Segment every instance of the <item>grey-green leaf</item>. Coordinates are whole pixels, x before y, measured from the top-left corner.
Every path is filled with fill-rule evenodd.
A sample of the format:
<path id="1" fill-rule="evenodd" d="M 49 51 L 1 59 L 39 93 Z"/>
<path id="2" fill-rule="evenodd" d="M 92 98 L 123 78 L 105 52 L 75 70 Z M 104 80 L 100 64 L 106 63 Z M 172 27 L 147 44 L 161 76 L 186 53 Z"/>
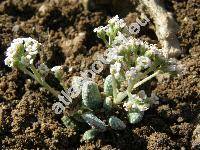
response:
<path id="1" fill-rule="evenodd" d="M 128 113 L 129 122 L 132 124 L 134 124 L 140 122 L 142 120 L 143 116 L 144 113 L 139 111 L 133 111 Z"/>
<path id="2" fill-rule="evenodd" d="M 101 102 L 101 97 L 98 87 L 96 83 L 92 81 L 86 81 L 83 83 L 82 92 L 82 101 L 85 106 L 91 109 L 95 110 L 95 109 L 100 107 L 101 105 L 100 106 Z"/>
<path id="3" fill-rule="evenodd" d="M 126 126 L 124 122 L 118 118 L 114 116 L 111 116 L 109 119 L 109 125 L 110 125 L 112 129 L 117 130 L 122 130 L 126 128 Z"/>
<path id="4" fill-rule="evenodd" d="M 112 108 L 112 104 L 113 106 L 112 102 L 112 98 L 110 97 L 106 97 L 104 101 L 103 107 L 106 111 L 110 111 Z"/>
<path id="5" fill-rule="evenodd" d="M 107 96 L 112 96 L 113 94 L 112 80 L 112 75 L 108 75 L 105 79 L 104 84 L 104 92 L 106 95 Z"/>
<path id="6" fill-rule="evenodd" d="M 76 89 L 76 90 L 80 95 L 82 91 L 83 81 L 84 83 L 84 78 L 83 77 L 75 76 L 72 78 L 72 83 L 71 83 L 73 88 Z"/>
<path id="7" fill-rule="evenodd" d="M 61 119 L 63 123 L 66 127 L 75 128 L 76 126 L 76 124 L 71 120 L 72 119 L 67 116 L 63 116 Z"/>
<path id="8" fill-rule="evenodd" d="M 97 129 L 89 129 L 91 130 L 87 130 L 84 134 L 82 139 L 84 140 L 82 141 L 88 141 L 94 139 L 95 137 L 99 132 Z"/>
<path id="9" fill-rule="evenodd" d="M 106 131 L 107 127 L 105 123 L 95 116 L 94 114 L 90 113 L 86 113 L 82 115 L 82 117 L 85 121 L 87 123 L 92 127 L 93 127 L 101 131 L 102 132 Z"/>

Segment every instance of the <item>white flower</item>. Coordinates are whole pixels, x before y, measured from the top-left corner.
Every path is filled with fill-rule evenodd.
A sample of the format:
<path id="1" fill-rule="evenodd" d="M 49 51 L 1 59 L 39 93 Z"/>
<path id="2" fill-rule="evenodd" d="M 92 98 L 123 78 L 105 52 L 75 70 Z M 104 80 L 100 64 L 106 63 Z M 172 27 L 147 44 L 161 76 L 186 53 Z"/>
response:
<path id="1" fill-rule="evenodd" d="M 129 100 L 136 101 L 137 100 L 139 102 L 143 102 L 143 99 L 141 98 L 136 94 L 131 94 L 131 98 L 130 96 Z"/>
<path id="2" fill-rule="evenodd" d="M 132 101 L 127 101 L 129 102 L 124 102 L 123 106 L 126 111 L 130 111 L 132 109 L 133 103 Z"/>
<path id="3" fill-rule="evenodd" d="M 7 49 L 6 54 L 7 58 L 5 60 L 5 64 L 9 66 L 10 67 L 16 67 L 21 64 L 27 66 L 30 64 L 32 64 L 38 52 L 39 48 L 41 44 L 37 41 L 31 38 L 18 38 L 13 40 L 9 48 Z"/>
<path id="4" fill-rule="evenodd" d="M 20 58 L 23 54 L 23 44 L 20 42 L 14 42 L 16 43 L 11 43 L 11 46 L 7 49 L 6 54 L 7 57 L 6 58 L 4 61 L 6 66 L 7 64 L 9 67 L 13 67 L 15 66 L 18 61 L 19 63 Z"/>
<path id="5" fill-rule="evenodd" d="M 121 20 L 117 21 L 115 25 L 121 28 L 123 28 L 127 25 L 126 24 L 123 19 L 119 19 Z"/>
<path id="6" fill-rule="evenodd" d="M 119 29 L 117 28 L 122 28 L 126 26 L 126 24 L 123 19 L 119 19 L 118 15 L 114 16 L 116 17 L 111 18 L 108 22 L 110 25 L 114 25 L 114 28 Z"/>
<path id="7" fill-rule="evenodd" d="M 51 70 L 52 72 L 56 72 L 60 71 L 61 68 L 62 70 L 62 66 L 54 66 Z"/>
<path id="8" fill-rule="evenodd" d="M 100 26 L 96 28 L 92 31 L 99 33 L 103 31 L 104 31 L 104 27 L 102 26 Z"/>
<path id="9" fill-rule="evenodd" d="M 25 64 L 23 65 L 28 66 L 30 63 L 30 57 L 26 56 L 27 57 L 23 56 L 21 58 L 21 62 L 20 60 L 21 64 Z M 31 63 L 32 65 L 33 61 L 31 61 Z"/>
<path id="10" fill-rule="evenodd" d="M 138 66 L 139 66 L 145 69 L 151 66 L 151 61 L 148 57 L 144 56 L 139 56 L 141 57 L 138 57 L 136 61 Z"/>
<path id="11" fill-rule="evenodd" d="M 136 103 L 132 103 L 132 104 L 131 108 L 134 109 L 138 109 L 138 105 Z"/>
<path id="12" fill-rule="evenodd" d="M 124 57 L 119 55 L 119 52 L 117 47 L 113 47 L 115 48 L 111 48 L 107 49 L 108 53 L 106 55 L 106 60 L 109 62 L 116 62 L 114 61 L 122 62 Z"/>
<path id="13" fill-rule="evenodd" d="M 149 109 L 150 105 L 149 103 L 145 103 L 144 100 L 145 99 L 147 98 L 147 97 L 144 91 L 141 91 L 137 94 L 131 94 L 131 98 L 130 96 L 127 102 L 124 102 L 123 106 L 126 111 L 130 111 L 134 109 L 137 109 L 141 111 L 145 111 Z M 143 97 L 144 99 L 142 99 Z"/>
<path id="14" fill-rule="evenodd" d="M 138 105 L 136 104 L 136 100 L 139 101 L 137 100 L 142 101 L 141 97 L 140 99 L 136 94 L 131 94 L 131 98 L 130 96 L 127 102 L 124 102 L 123 106 L 127 112 L 128 111 L 129 111 L 133 109 L 138 109 Z"/>
<path id="15" fill-rule="evenodd" d="M 50 70 L 44 63 L 43 63 L 39 65 L 38 68 L 39 73 L 43 76 L 49 75 L 48 74 Z"/>
<path id="16" fill-rule="evenodd" d="M 131 43 L 136 46 L 143 46 L 144 44 L 144 42 L 142 40 L 134 38 L 132 38 L 131 40 L 130 38 L 130 43 Z"/>
<path id="17" fill-rule="evenodd" d="M 119 44 L 119 46 L 127 47 L 127 43 L 129 42 L 129 39 L 125 37 L 126 36 L 122 33 L 118 31 L 117 35 L 114 40 L 112 44 L 115 46 L 116 45 L 117 45 L 116 48 Z"/>
<path id="18" fill-rule="evenodd" d="M 126 73 L 126 78 L 129 79 L 133 79 L 137 77 L 138 73 L 140 70 L 138 67 L 131 67 L 130 70 L 129 69 Z"/>
<path id="19" fill-rule="evenodd" d="M 137 94 L 132 94 L 132 101 L 135 103 L 131 106 L 133 107 L 131 108 L 138 109 L 141 111 L 145 111 L 149 109 L 150 105 L 151 104 L 147 103 L 144 101 L 147 97 L 147 95 L 146 95 L 144 90 L 139 91 Z"/>
<path id="20" fill-rule="evenodd" d="M 151 104 L 145 103 L 141 105 L 137 105 L 138 109 L 141 111 L 145 111 L 149 109 L 150 105 Z"/>
<path id="21" fill-rule="evenodd" d="M 134 94 L 131 94 L 131 99 L 130 96 L 127 102 L 124 102 L 123 106 L 127 112 L 128 111 L 129 111 L 133 109 L 137 109 L 137 104 L 135 103 L 135 99 L 136 99 L 140 98 L 136 95 Z"/>
<path id="22" fill-rule="evenodd" d="M 23 38 L 16 38 L 18 39 L 14 39 L 11 44 L 11 45 L 16 43 L 20 43 L 23 44 L 24 42 L 23 43 Z"/>
<path id="23" fill-rule="evenodd" d="M 115 74 L 120 73 L 121 69 L 121 65 L 122 67 L 121 63 L 117 62 L 114 63 L 114 64 L 110 66 L 110 70 L 111 74 Z"/>
<path id="24" fill-rule="evenodd" d="M 119 45 L 117 49 L 117 53 L 119 54 L 127 50 L 129 48 L 125 45 Z"/>
<path id="25" fill-rule="evenodd" d="M 63 75 L 64 71 L 63 73 L 63 69 L 62 66 L 54 66 L 51 70 L 54 74 L 56 78 L 60 79 Z"/>
<path id="26" fill-rule="evenodd" d="M 113 24 L 118 21 L 119 21 L 119 16 L 117 14 L 115 17 L 111 18 L 108 22 L 109 24 Z"/>
<path id="27" fill-rule="evenodd" d="M 149 49 L 150 52 L 154 55 L 156 55 L 161 56 L 162 54 L 161 50 L 157 48 L 156 44 L 150 44 Z"/>

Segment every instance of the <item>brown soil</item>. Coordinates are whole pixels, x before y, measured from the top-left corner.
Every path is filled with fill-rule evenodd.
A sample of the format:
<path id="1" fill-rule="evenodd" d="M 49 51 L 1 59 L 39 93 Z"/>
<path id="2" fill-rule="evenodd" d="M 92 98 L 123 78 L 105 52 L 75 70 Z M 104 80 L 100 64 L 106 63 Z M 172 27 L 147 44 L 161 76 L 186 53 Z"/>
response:
<path id="1" fill-rule="evenodd" d="M 101 134 L 98 138 L 93 141 L 88 143 L 80 142 L 83 131 L 77 131 L 65 127 L 62 123 L 61 119 L 62 115 L 57 115 L 51 110 L 52 106 L 56 99 L 52 98 L 50 94 L 40 88 L 40 85 L 35 82 L 28 76 L 17 70 L 12 70 L 4 65 L 4 53 L 12 40 L 18 37 L 32 37 L 38 40 L 44 45 L 38 61 L 46 61 L 49 67 L 57 65 L 64 65 L 67 72 L 70 67 L 72 71 L 66 73 L 65 79 L 67 84 L 73 75 L 78 75 L 92 64 L 98 53 L 102 53 L 106 48 L 93 32 L 94 27 L 106 24 L 106 20 L 112 16 L 118 14 L 123 17 L 130 23 L 135 21 L 136 17 L 140 15 L 135 9 L 136 4 L 129 2 L 129 7 L 123 6 L 116 2 L 106 7 L 97 8 L 90 12 L 84 11 L 83 5 L 73 0 L 68 1 L 48 0 L 0 0 L 0 100 L 0 148 L 5 149 L 101 149 L 107 150 L 110 149 L 147 149 L 151 150 L 172 149 L 191 149 L 192 141 L 192 133 L 194 129 L 194 121 L 200 110 L 200 43 L 200 4 L 199 0 L 171 1 L 165 1 L 166 8 L 173 13 L 180 27 L 178 35 L 182 48 L 185 53 L 180 59 L 186 70 L 185 75 L 167 80 L 152 86 L 155 86 L 155 90 L 161 99 L 160 105 L 147 111 L 142 121 L 135 125 L 129 125 L 125 131 L 109 131 Z M 138 37 L 154 43 L 158 43 L 155 33 L 152 28 L 153 23 L 151 23 L 142 29 Z M 108 67 L 105 67 L 103 73 L 97 76 L 97 80 L 100 84 L 105 75 Z M 127 8 L 126 11 L 121 11 L 120 7 Z"/>

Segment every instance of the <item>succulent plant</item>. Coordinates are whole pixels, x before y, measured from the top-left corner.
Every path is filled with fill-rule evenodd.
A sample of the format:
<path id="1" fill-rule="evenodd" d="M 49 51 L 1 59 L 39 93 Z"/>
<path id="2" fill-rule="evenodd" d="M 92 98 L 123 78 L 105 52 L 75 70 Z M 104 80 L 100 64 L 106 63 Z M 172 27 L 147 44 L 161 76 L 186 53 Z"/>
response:
<path id="1" fill-rule="evenodd" d="M 76 99 L 77 93 L 81 95 L 82 101 L 78 101 L 76 107 L 75 105 L 76 110 L 71 112 L 70 117 L 65 115 L 62 119 L 65 126 L 74 127 L 78 127 L 73 119 L 79 122 L 90 125 L 91 129 L 85 132 L 83 136 L 83 140 L 92 140 L 98 132 L 103 132 L 107 130 L 109 126 L 115 130 L 121 130 L 127 128 L 123 121 L 123 117 L 120 119 L 114 116 L 110 116 L 110 114 L 123 111 L 126 112 L 129 122 L 129 123 L 134 124 L 141 121 L 145 111 L 149 109 L 154 104 L 159 104 L 157 96 L 153 93 L 146 94 L 144 90 L 139 90 L 139 87 L 158 75 L 168 71 L 170 73 L 178 71 L 181 69 L 176 65 L 176 61 L 172 59 L 168 59 L 166 54 L 162 50 L 157 48 L 156 46 L 132 37 L 127 30 L 127 26 L 123 19 L 119 19 L 117 15 L 108 21 L 108 25 L 99 27 L 94 29 L 97 34 L 97 36 L 103 40 L 107 47 L 105 54 L 105 61 L 110 63 L 110 74 L 104 79 L 104 87 L 102 95 L 99 90 L 98 85 L 93 81 L 84 78 L 87 77 L 73 77 L 72 84 L 72 88 L 67 91 L 65 84 L 62 80 L 64 72 L 62 66 L 56 66 L 50 69 L 43 63 L 38 65 L 38 67 L 34 66 L 36 55 L 38 54 L 41 44 L 32 38 L 20 38 L 13 40 L 10 47 L 7 50 L 6 55 L 5 64 L 13 68 L 17 68 L 29 75 L 48 90 L 55 96 L 58 97 L 60 102 L 58 102 L 51 108 L 56 108 L 57 113 L 64 112 L 59 110 L 68 107 L 70 110 L 69 104 L 73 103 L 72 97 Z M 53 88 L 49 86 L 45 80 L 45 76 L 51 71 L 59 81 L 64 90 L 67 92 L 61 91 L 64 96 L 62 96 Z M 104 121 L 100 120 L 98 114 L 103 114 Z M 64 97 L 68 99 L 68 102 L 64 101 Z M 68 105 L 64 107 L 62 103 Z M 76 94 L 72 91 L 75 90 Z M 151 96 L 146 96 L 151 94 Z M 75 97 L 71 95 L 76 95 Z M 108 122 L 109 125 L 105 123 Z"/>
<path id="2" fill-rule="evenodd" d="M 83 85 L 84 79 L 83 77 L 75 76 L 72 78 L 72 82 L 71 83 L 74 88 L 78 91 L 79 91 L 80 95 L 81 94 Z"/>

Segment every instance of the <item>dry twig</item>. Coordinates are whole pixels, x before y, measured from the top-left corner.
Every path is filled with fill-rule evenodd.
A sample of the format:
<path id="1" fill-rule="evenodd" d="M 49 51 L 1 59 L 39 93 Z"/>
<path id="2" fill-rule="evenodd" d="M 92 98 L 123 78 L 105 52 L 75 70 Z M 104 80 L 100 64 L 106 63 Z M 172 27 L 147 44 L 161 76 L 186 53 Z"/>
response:
<path id="1" fill-rule="evenodd" d="M 181 53 L 181 51 L 178 39 L 176 35 L 177 31 L 177 24 L 174 19 L 172 14 L 165 9 L 164 10 L 163 4 L 161 0 L 140 0 L 142 5 L 142 9 L 140 9 L 140 11 L 144 12 L 143 7 L 148 12 L 153 19 L 155 26 L 156 30 L 156 34 L 165 52 L 168 57 L 176 57 L 180 55 Z"/>

